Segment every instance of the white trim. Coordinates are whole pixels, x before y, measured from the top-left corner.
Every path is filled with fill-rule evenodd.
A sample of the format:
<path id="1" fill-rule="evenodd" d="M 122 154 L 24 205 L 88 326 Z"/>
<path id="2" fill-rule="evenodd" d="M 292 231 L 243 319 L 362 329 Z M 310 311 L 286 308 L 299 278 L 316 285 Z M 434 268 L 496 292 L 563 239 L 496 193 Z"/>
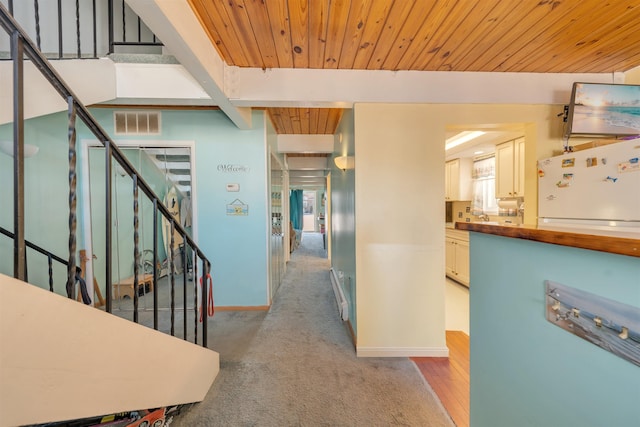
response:
<path id="1" fill-rule="evenodd" d="M 414 348 L 410 347 L 363 347 L 357 346 L 357 357 L 449 357 L 449 349 L 446 347 L 418 347 Z"/>

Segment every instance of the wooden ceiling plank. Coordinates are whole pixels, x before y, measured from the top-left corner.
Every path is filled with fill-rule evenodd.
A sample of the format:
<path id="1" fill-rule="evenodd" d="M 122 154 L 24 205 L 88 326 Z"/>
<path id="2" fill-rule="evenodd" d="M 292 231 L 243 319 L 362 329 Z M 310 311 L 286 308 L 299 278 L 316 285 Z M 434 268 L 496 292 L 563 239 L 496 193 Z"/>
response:
<path id="1" fill-rule="evenodd" d="M 320 108 L 319 111 L 318 130 L 317 134 L 326 134 L 327 132 L 327 124 L 329 112 L 330 109 L 326 108 Z"/>
<path id="2" fill-rule="evenodd" d="M 309 10 L 309 67 L 315 69 L 322 69 L 324 64 L 327 36 L 327 30 L 329 19 L 329 0 L 310 1 Z"/>
<path id="3" fill-rule="evenodd" d="M 290 122 L 292 126 L 292 133 L 295 134 L 301 134 L 302 132 L 301 120 L 300 113 L 301 109 L 295 108 L 289 108 L 289 116 Z"/>
<path id="4" fill-rule="evenodd" d="M 598 39 L 598 33 L 602 34 L 602 28 L 607 27 L 607 37 L 610 30 L 608 24 L 627 9 L 619 4 L 605 4 L 599 1 L 587 0 L 578 4 L 580 5 L 572 10 L 566 15 L 566 19 L 561 19 L 558 24 L 548 29 L 537 37 L 537 43 L 530 48 L 524 42 L 520 44 L 527 46 L 522 59 L 499 69 L 499 71 L 517 70 L 522 69 L 537 71 L 552 66 L 558 69 L 567 69 L 560 66 L 561 63 L 585 57 L 585 50 L 589 51 L 593 41 Z M 602 9 L 611 6 L 608 11 Z"/>
<path id="5" fill-rule="evenodd" d="M 635 50 L 618 53 L 615 58 L 606 57 L 602 59 L 603 64 L 595 63 L 590 70 L 599 70 L 597 71 L 585 71 L 588 72 L 605 72 L 600 70 L 606 69 L 610 72 L 628 70 L 637 67 L 640 62 L 640 51 Z"/>
<path id="6" fill-rule="evenodd" d="M 543 62 L 549 61 L 549 56 L 553 54 L 550 45 L 554 41 L 558 34 L 566 28 L 567 19 L 575 21 L 587 10 L 582 6 L 591 0 L 587 0 L 584 2 L 576 2 L 566 5 L 561 12 L 563 13 L 554 14 L 554 18 L 546 18 L 535 23 L 526 34 L 526 40 L 523 36 L 518 44 L 519 48 L 506 58 L 496 67 L 496 71 L 507 71 L 515 67 L 518 68 L 522 67 L 534 57 L 539 58 L 544 57 Z"/>
<path id="7" fill-rule="evenodd" d="M 416 56 L 420 54 L 421 50 L 420 45 L 426 45 L 430 29 L 428 25 L 430 14 L 436 9 L 437 1 L 431 2 L 417 1 L 405 22 L 393 45 L 390 47 L 391 53 L 387 57 L 382 65 L 382 69 L 389 70 L 398 70 L 403 69 L 403 64 L 412 64 Z"/>
<path id="8" fill-rule="evenodd" d="M 301 128 L 301 134 L 310 134 L 310 108 L 300 108 L 299 111 L 300 120 Z"/>
<path id="9" fill-rule="evenodd" d="M 421 70 L 437 70 L 444 61 L 448 61 L 453 51 L 445 49 L 445 45 L 452 37 L 456 33 L 464 34 L 459 30 L 463 22 L 475 9 L 476 4 L 469 7 L 467 2 L 455 2 L 448 8 L 448 13 L 443 15 L 443 19 L 437 27 L 429 41 L 429 49 L 423 52 L 419 59 L 414 64 Z"/>
<path id="10" fill-rule="evenodd" d="M 377 45 L 380 37 L 381 32 L 386 23 L 392 3 L 387 0 L 373 0 L 362 34 L 358 50 L 353 60 L 352 69 L 366 69 Z"/>
<path id="11" fill-rule="evenodd" d="M 275 36 L 269 16 L 268 9 L 264 1 L 258 0 L 242 0 L 245 13 L 255 36 L 256 43 L 262 59 L 265 68 L 275 68 L 279 66 L 278 56 L 274 40 Z"/>
<path id="12" fill-rule="evenodd" d="M 331 0 L 329 8 L 329 16 L 327 30 L 327 36 L 325 45 L 324 64 L 324 69 L 337 69 L 339 60 L 341 55 L 342 47 L 344 43 L 346 29 L 350 11 L 351 0 Z"/>
<path id="13" fill-rule="evenodd" d="M 228 26 L 225 22 L 225 17 L 219 13 L 217 9 L 209 5 L 205 5 L 203 0 L 189 0 L 189 3 L 200 21 L 205 26 L 205 30 L 209 35 L 210 39 L 224 60 L 228 65 L 245 66 L 249 66 L 250 64 L 238 39 L 233 33 L 233 29 Z"/>
<path id="14" fill-rule="evenodd" d="M 265 64 L 257 43 L 257 36 L 254 31 L 245 6 L 243 0 L 228 0 L 221 2 L 211 2 L 218 3 L 223 8 L 229 17 L 230 21 L 234 28 L 237 36 L 243 45 L 247 56 L 253 65 L 259 68 L 265 69 Z"/>
<path id="15" fill-rule="evenodd" d="M 278 67 L 283 68 L 293 68 L 293 54 L 291 48 L 291 31 L 287 1 L 271 1 L 265 2 L 269 19 L 269 26 L 272 32 L 278 61 Z"/>
<path id="16" fill-rule="evenodd" d="M 474 35 L 487 17 L 503 0 L 483 0 L 470 7 L 463 23 L 457 26 L 456 30 L 439 48 L 437 54 L 433 56 L 432 60 L 429 64 L 429 69 L 441 71 L 450 71 L 452 68 L 451 62 L 453 57 L 459 55 L 459 51 L 466 50 L 466 44 L 468 40 L 478 40 Z"/>
<path id="17" fill-rule="evenodd" d="M 567 70 L 578 69 L 591 69 L 595 63 L 608 56 L 612 58 L 616 51 L 626 48 L 633 52 L 637 50 L 638 21 L 640 23 L 640 8 L 631 9 L 620 8 L 619 4 L 609 5 L 600 3 L 589 9 L 592 13 L 575 23 L 575 31 L 568 27 L 562 35 L 558 35 L 550 44 L 555 50 L 554 60 L 544 65 L 555 69 Z M 613 68 L 604 69 L 607 71 L 621 71 Z M 562 41 L 558 41 L 557 37 L 562 37 Z M 586 31 L 592 27 L 592 31 Z M 583 26 L 580 21 L 584 22 Z"/>
<path id="18" fill-rule="evenodd" d="M 282 132 L 282 128 L 280 116 L 277 108 L 267 108 L 266 110 L 269 117 L 276 133 L 277 134 L 281 134 Z"/>
<path id="19" fill-rule="evenodd" d="M 309 120 L 309 131 L 311 134 L 315 134 L 319 133 L 318 131 L 319 109 L 317 108 L 312 108 L 310 109 Z"/>
<path id="20" fill-rule="evenodd" d="M 329 111 L 329 116 L 327 121 L 326 132 L 328 134 L 335 134 L 337 128 L 340 122 L 343 113 L 343 109 L 334 108 Z"/>
<path id="21" fill-rule="evenodd" d="M 573 44 L 562 34 L 566 33 L 568 27 L 573 27 L 575 22 L 584 19 L 584 13 L 599 3 L 587 0 L 583 2 L 562 3 L 549 11 L 547 6 L 542 8 L 542 11 L 548 10 L 547 14 L 540 19 L 530 19 L 527 33 L 523 33 L 521 37 L 512 43 L 505 54 L 499 53 L 493 58 L 492 67 L 495 71 L 506 71 L 515 67 L 521 67 L 525 70 L 535 72 L 539 69 L 539 65 L 547 66 L 554 63 L 559 59 L 554 48 L 557 44 L 569 47 Z M 519 34 L 513 34 L 514 38 Z M 583 5 L 588 5 L 587 9 Z"/>
<path id="22" fill-rule="evenodd" d="M 346 26 L 344 39 L 338 63 L 338 68 L 343 69 L 350 69 L 353 65 L 357 53 L 360 46 L 365 27 L 372 4 L 372 0 L 362 0 L 353 2 L 351 8 Z"/>
<path id="23" fill-rule="evenodd" d="M 511 27 L 510 21 L 510 17 L 514 9 L 520 6 L 520 2 L 511 2 L 503 1 L 498 3 L 494 9 L 490 12 L 476 29 L 458 49 L 450 61 L 452 70 L 461 71 L 473 71 L 470 67 L 477 57 L 483 55 L 502 37 L 504 28 Z"/>
<path id="24" fill-rule="evenodd" d="M 394 44 L 416 2 L 415 0 L 407 1 L 394 2 L 389 12 L 387 20 L 380 32 L 380 36 L 369 61 L 366 68 L 370 70 L 380 70 L 388 56 L 391 48 Z"/>
<path id="25" fill-rule="evenodd" d="M 508 31 L 496 42 L 491 51 L 479 58 L 475 63 L 474 68 L 484 71 L 495 71 L 506 59 L 523 46 L 519 40 L 528 40 L 534 32 L 531 28 L 540 21 L 549 19 L 553 20 L 560 16 L 564 15 L 566 10 L 572 6 L 567 2 L 539 2 L 532 6 L 531 2 L 524 2 L 521 7 L 517 8 L 514 12 L 518 17 L 513 19 L 512 24 Z"/>
<path id="26" fill-rule="evenodd" d="M 291 38 L 294 68 L 308 68 L 310 59 L 309 40 L 309 25 L 308 0 L 288 0 L 288 6 L 291 29 Z"/>

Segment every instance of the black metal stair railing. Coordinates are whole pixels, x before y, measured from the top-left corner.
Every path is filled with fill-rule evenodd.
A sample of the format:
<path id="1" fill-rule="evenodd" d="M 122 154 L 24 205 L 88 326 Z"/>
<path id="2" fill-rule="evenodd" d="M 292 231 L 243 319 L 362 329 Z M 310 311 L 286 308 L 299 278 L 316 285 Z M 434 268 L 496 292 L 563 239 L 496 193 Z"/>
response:
<path id="1" fill-rule="evenodd" d="M 44 38 L 47 46 L 46 55 L 49 59 L 93 59 L 115 53 L 116 48 L 138 46 L 158 48 L 164 46 L 153 33 L 123 0 L 76 0 L 74 3 L 50 0 L 42 2 L 42 6 L 47 9 L 46 23 L 51 23 L 52 14 L 56 24 L 55 28 L 50 27 L 46 34 L 42 34 L 41 23 L 43 13 L 40 0 L 34 0 L 27 5 L 27 1 L 16 2 L 8 0 L 8 11 L 14 17 L 14 3 L 22 8 L 33 5 L 33 20 L 29 26 L 36 33 L 31 35 L 36 39 L 36 45 L 42 53 L 42 43 Z M 100 25 L 104 21 L 105 26 Z"/>
<path id="2" fill-rule="evenodd" d="M 170 224 L 172 237 L 169 249 L 169 258 L 171 289 L 171 334 L 175 335 L 175 268 L 173 260 L 174 246 L 174 231 L 180 235 L 185 243 L 183 254 L 183 266 L 187 251 L 193 254 L 194 276 L 194 290 L 197 302 L 198 260 L 202 261 L 202 278 L 209 276 L 211 263 L 182 226 L 176 222 L 168 209 L 112 140 L 55 70 L 11 15 L 4 5 L 0 4 L 0 26 L 11 36 L 11 59 L 13 63 L 13 87 L 14 201 L 14 277 L 25 281 L 26 261 L 26 245 L 24 229 L 24 76 L 23 70 L 25 58 L 31 61 L 51 85 L 68 104 L 69 178 L 69 256 L 67 266 L 67 283 L 68 295 L 71 299 L 75 294 L 76 256 L 76 118 L 80 119 L 105 148 L 105 200 L 106 204 L 105 221 L 106 248 L 105 252 L 106 312 L 112 312 L 112 264 L 111 253 L 113 237 L 111 228 L 112 220 L 112 161 L 116 161 L 132 179 L 134 226 L 134 271 L 133 282 L 134 321 L 138 323 L 138 301 L 140 252 L 138 238 L 139 219 L 138 214 L 140 191 L 153 203 L 154 232 L 153 266 L 158 264 L 158 215 L 162 215 Z M 207 286 L 202 286 L 201 305 L 195 304 L 194 341 L 198 344 L 198 309 L 207 314 Z M 158 308 L 157 292 L 153 293 L 154 329 L 158 329 Z M 202 346 L 207 347 L 207 320 L 202 322 Z M 183 322 L 184 339 L 187 340 L 187 301 L 184 297 L 185 316 Z M 158 272 L 154 267 L 153 284 L 157 290 Z M 184 280 L 184 295 L 188 280 Z"/>
<path id="3" fill-rule="evenodd" d="M 25 240 L 25 246 L 32 249 L 41 254 L 47 257 L 49 292 L 55 292 L 54 285 L 53 262 L 57 262 L 65 266 L 68 266 L 68 262 L 60 257 L 31 242 Z M 80 295 L 85 304 L 91 304 L 91 299 L 87 289 L 85 280 L 81 276 L 83 271 L 78 267 L 75 268 L 75 282 L 80 284 Z M 15 239 L 15 235 L 7 229 L 0 227 L 0 234 L 7 236 L 11 239 Z M 24 273 L 25 281 L 28 281 L 28 279 L 26 267 L 27 263 L 25 254 L 25 269 Z M 67 296 L 70 297 L 69 293 L 67 288 Z"/>

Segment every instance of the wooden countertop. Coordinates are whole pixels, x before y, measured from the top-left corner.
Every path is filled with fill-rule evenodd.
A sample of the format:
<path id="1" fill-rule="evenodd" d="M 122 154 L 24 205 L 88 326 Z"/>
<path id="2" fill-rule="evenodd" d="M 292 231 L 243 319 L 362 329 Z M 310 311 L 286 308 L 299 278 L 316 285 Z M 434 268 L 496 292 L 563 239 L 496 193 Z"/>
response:
<path id="1" fill-rule="evenodd" d="M 529 240 L 572 247 L 580 248 L 636 257 L 640 257 L 640 239 L 632 237 L 625 237 L 600 234 L 586 230 L 575 230 L 557 227 L 548 227 L 524 225 L 505 225 L 482 223 L 455 222 L 455 229 Z"/>

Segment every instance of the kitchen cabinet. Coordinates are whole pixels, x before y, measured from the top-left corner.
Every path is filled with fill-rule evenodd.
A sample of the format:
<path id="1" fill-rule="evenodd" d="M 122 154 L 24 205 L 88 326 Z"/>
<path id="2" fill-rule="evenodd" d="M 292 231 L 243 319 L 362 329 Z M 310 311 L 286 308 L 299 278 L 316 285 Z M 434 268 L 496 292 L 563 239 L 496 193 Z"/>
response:
<path id="1" fill-rule="evenodd" d="M 471 196 L 472 186 L 471 181 L 472 159 L 468 158 L 462 158 L 449 161 L 445 163 L 445 201 L 452 201 L 471 200 Z"/>
<path id="2" fill-rule="evenodd" d="M 445 257 L 446 275 L 456 281 L 468 287 L 470 283 L 469 250 L 469 239 L 468 232 L 457 230 L 447 229 L 445 240 Z"/>
<path id="3" fill-rule="evenodd" d="M 523 137 L 497 145 L 496 146 L 495 158 L 496 160 L 496 198 L 501 198 L 524 197 L 524 191 L 525 141 Z"/>

